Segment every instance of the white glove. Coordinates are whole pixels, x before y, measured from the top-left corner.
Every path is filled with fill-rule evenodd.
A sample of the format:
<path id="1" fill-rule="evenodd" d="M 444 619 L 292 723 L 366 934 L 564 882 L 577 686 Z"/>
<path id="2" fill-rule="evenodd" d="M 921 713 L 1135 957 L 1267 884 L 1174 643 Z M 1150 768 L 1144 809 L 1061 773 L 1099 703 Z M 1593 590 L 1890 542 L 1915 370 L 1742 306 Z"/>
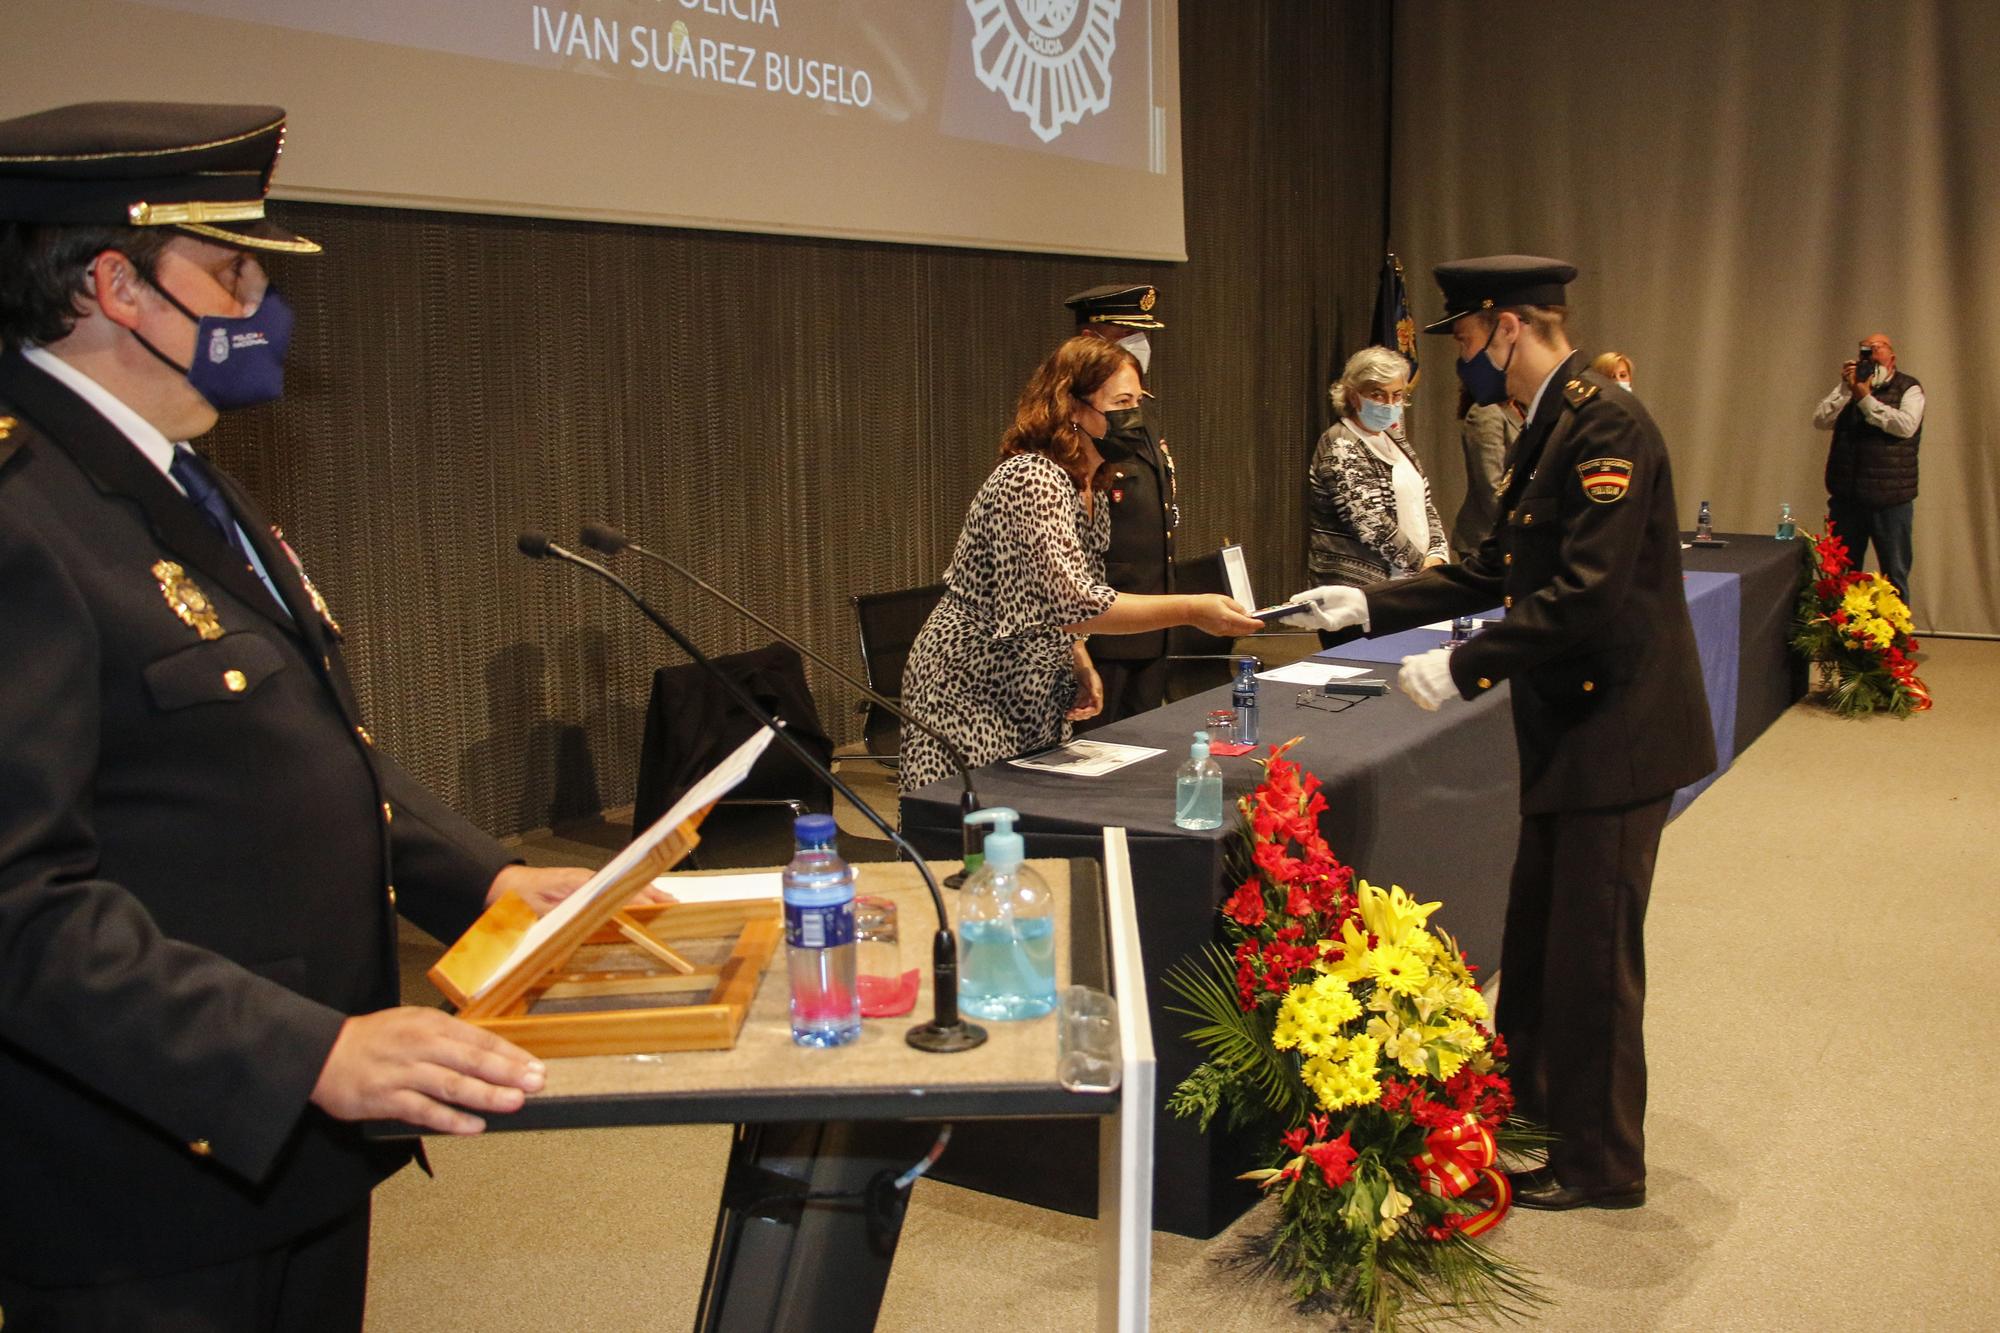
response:
<path id="1" fill-rule="evenodd" d="M 1356 626 L 1366 629 L 1369 621 L 1366 599 L 1358 588 L 1333 585 L 1326 585 L 1307 590 L 1290 598 L 1286 604 L 1301 608 L 1297 616 L 1286 616 L 1287 620 L 1302 618 L 1310 621 L 1323 631 L 1334 632 Z"/>
<path id="2" fill-rule="evenodd" d="M 1460 695 L 1449 669 L 1451 654 L 1449 649 L 1440 647 L 1424 653 L 1403 657 L 1398 679 L 1398 686 L 1425 711 L 1437 711 L 1444 702 Z"/>

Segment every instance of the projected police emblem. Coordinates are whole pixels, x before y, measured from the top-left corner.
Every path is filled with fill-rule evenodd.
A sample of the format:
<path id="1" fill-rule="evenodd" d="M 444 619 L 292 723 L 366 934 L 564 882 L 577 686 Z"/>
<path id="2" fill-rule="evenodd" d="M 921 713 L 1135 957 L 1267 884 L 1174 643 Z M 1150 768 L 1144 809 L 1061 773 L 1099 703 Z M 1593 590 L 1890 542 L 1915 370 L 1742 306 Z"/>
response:
<path id="1" fill-rule="evenodd" d="M 1068 126 L 1080 122 L 1086 113 L 1101 113 L 1110 106 L 1112 83 L 1110 63 L 1115 47 L 1115 26 L 1124 0 L 965 0 L 974 23 L 972 50 L 977 75 L 985 87 L 1004 96 L 1010 107 L 1027 118 L 1036 135 L 1044 142 L 1054 140 Z"/>

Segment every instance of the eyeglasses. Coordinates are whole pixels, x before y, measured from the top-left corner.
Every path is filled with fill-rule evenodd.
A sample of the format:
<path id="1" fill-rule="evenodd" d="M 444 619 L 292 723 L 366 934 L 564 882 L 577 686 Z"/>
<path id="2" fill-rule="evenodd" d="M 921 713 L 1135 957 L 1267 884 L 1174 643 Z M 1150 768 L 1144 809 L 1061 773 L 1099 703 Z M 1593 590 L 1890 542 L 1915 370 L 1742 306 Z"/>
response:
<path id="1" fill-rule="evenodd" d="M 1406 391 L 1386 391 L 1378 389 L 1362 389 L 1359 396 L 1370 401 L 1389 406 L 1405 405 L 1409 399 Z"/>

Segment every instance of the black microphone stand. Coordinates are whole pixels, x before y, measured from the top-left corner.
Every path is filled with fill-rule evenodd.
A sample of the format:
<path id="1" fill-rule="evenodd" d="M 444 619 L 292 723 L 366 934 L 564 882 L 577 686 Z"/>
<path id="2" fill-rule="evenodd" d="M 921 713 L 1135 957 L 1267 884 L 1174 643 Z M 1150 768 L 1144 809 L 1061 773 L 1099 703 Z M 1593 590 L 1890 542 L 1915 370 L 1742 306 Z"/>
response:
<path id="1" fill-rule="evenodd" d="M 965 823 L 965 816 L 981 809 L 966 756 L 953 740 L 794 638 L 728 594 L 708 583 L 676 560 L 634 542 L 622 532 L 605 524 L 585 524 L 579 533 L 582 543 L 609 557 L 628 549 L 647 560 L 664 566 L 750 620 L 788 646 L 807 657 L 909 725 L 936 741 L 957 767 L 963 786 L 960 802 L 963 860 L 981 852 L 982 843 L 973 825 Z M 944 881 L 946 887 L 960 888 L 967 875 L 963 867 Z"/>
<path id="2" fill-rule="evenodd" d="M 621 578 L 604 566 L 570 551 L 535 533 L 522 533 L 516 542 L 521 553 L 535 559 L 553 557 L 585 569 L 610 584 L 630 601 L 685 654 L 719 683 L 752 718 L 772 730 L 774 736 L 875 826 L 916 867 L 930 893 L 940 926 L 933 941 L 933 1021 L 916 1025 L 906 1032 L 906 1041 L 914 1048 L 934 1053 L 951 1053 L 975 1048 L 987 1040 L 985 1029 L 962 1020 L 957 1003 L 958 948 L 938 882 L 926 863 L 893 827 L 850 789 L 779 721 L 764 710 L 741 684 L 728 676 Z"/>

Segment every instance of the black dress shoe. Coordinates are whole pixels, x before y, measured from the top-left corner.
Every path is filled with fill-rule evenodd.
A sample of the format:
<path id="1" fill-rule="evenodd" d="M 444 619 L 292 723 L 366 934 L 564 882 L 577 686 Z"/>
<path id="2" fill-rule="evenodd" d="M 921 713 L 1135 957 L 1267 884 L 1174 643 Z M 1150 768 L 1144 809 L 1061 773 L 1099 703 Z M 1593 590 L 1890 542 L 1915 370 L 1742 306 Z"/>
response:
<path id="1" fill-rule="evenodd" d="M 1562 1185 L 1551 1169 L 1544 1167 L 1512 1177 L 1515 1188 L 1513 1203 L 1523 1208 L 1552 1211 L 1561 1211 L 1585 1207 L 1620 1209 L 1641 1207 L 1645 1201 L 1644 1181 L 1619 1186 L 1571 1187 Z"/>
<path id="2" fill-rule="evenodd" d="M 1557 1184 L 1557 1178 L 1552 1167 L 1545 1164 L 1527 1170 L 1508 1172 L 1508 1178 L 1514 1194 L 1518 1197 L 1521 1193 L 1549 1189 Z"/>

